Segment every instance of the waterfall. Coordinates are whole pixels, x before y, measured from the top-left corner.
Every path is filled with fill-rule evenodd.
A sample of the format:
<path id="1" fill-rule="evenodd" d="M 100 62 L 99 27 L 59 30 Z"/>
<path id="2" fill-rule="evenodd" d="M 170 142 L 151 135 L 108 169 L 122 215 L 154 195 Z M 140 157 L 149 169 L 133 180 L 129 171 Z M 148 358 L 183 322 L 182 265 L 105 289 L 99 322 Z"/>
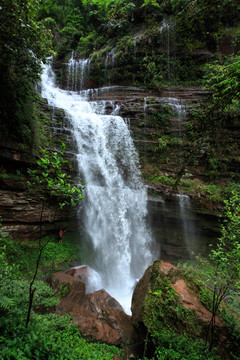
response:
<path id="1" fill-rule="evenodd" d="M 143 110 L 144 116 L 144 123 L 146 121 L 147 109 L 147 100 L 148 99 L 144 98 Z"/>
<path id="2" fill-rule="evenodd" d="M 182 137 L 182 125 L 186 118 L 187 113 L 186 112 L 185 100 L 171 97 L 162 97 L 161 100 L 161 102 L 168 105 L 174 114 L 174 118 L 172 118 L 172 131 L 177 131 L 179 137 Z"/>
<path id="3" fill-rule="evenodd" d="M 74 51 L 73 51 L 70 59 L 68 63 L 68 79 L 67 86 L 69 90 L 78 91 L 82 90 L 85 84 L 86 79 L 89 74 L 90 70 L 91 59 L 82 59 L 76 60 Z"/>
<path id="4" fill-rule="evenodd" d="M 195 240 L 196 236 L 196 230 L 195 225 L 192 218 L 193 217 L 193 213 L 192 211 L 190 198 L 188 195 L 176 194 L 179 203 L 180 217 L 182 224 L 184 241 L 188 250 L 190 254 L 190 257 L 194 256 L 194 252 L 195 253 L 197 248 Z"/>
<path id="5" fill-rule="evenodd" d="M 42 96 L 47 99 L 50 105 L 64 109 L 73 127 L 73 132 L 77 145 L 77 159 L 81 180 L 86 182 L 84 200 L 82 204 L 81 218 L 90 242 L 89 248 L 93 248 L 94 254 L 89 265 L 99 273 L 104 288 L 121 303 L 125 310 L 129 313 L 132 291 L 136 281 L 153 261 L 154 257 L 151 247 L 153 243 L 151 235 L 146 225 L 147 205 L 147 196 L 146 189 L 142 183 L 139 167 L 138 155 L 133 144 L 128 127 L 124 120 L 119 116 L 114 115 L 117 111 L 116 106 L 110 115 L 104 114 L 104 102 L 87 102 L 78 92 L 62 90 L 55 86 L 53 72 L 50 65 L 46 65 L 42 77 Z M 89 259 L 84 259 L 85 264 Z"/>
<path id="6" fill-rule="evenodd" d="M 137 36 L 134 36 L 133 44 L 134 50 L 134 61 L 136 61 L 136 59 L 137 55 L 136 57 L 137 51 Z"/>
<path id="7" fill-rule="evenodd" d="M 171 97 L 162 97 L 160 101 L 166 104 L 175 112 L 177 116 L 182 117 L 183 117 L 186 115 L 186 111 L 185 102 L 183 99 L 179 99 Z"/>
<path id="8" fill-rule="evenodd" d="M 175 31 L 175 25 L 174 21 L 170 18 L 163 20 L 163 21 L 159 29 L 163 42 L 163 47 L 165 48 L 167 65 L 167 77 L 168 81 L 173 81 L 175 77 L 175 65 L 176 47 L 175 40 L 176 36 Z"/>
<path id="9" fill-rule="evenodd" d="M 115 54 L 114 47 L 111 51 L 106 54 L 105 63 L 105 71 L 107 71 L 110 66 L 113 70 L 115 63 Z"/>

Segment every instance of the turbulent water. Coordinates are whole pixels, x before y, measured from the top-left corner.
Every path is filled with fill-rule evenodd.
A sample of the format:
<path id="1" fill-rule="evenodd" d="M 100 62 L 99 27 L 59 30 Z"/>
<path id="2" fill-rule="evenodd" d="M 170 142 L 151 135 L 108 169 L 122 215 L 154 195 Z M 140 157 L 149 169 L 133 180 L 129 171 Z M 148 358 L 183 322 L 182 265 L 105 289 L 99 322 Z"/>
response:
<path id="1" fill-rule="evenodd" d="M 106 101 L 88 102 L 86 98 L 88 91 L 84 91 L 85 97 L 82 97 L 80 92 L 62 90 L 55 86 L 54 75 L 50 65 L 46 65 L 42 77 L 42 96 L 47 99 L 50 105 L 61 108 L 65 110 L 72 124 L 74 136 L 77 144 L 77 156 L 80 178 L 86 185 L 84 197 L 82 221 L 89 239 L 94 250 L 94 260 L 89 265 L 95 269 L 100 276 L 99 287 L 103 287 L 122 304 L 126 311 L 130 313 L 130 305 L 132 290 L 137 279 L 142 276 L 143 272 L 153 260 L 152 241 L 151 235 L 146 225 L 147 205 L 147 197 L 146 190 L 142 183 L 139 169 L 138 156 L 133 144 L 127 124 L 120 116 L 115 116 L 116 108 L 113 107 L 112 115 L 104 115 Z"/>

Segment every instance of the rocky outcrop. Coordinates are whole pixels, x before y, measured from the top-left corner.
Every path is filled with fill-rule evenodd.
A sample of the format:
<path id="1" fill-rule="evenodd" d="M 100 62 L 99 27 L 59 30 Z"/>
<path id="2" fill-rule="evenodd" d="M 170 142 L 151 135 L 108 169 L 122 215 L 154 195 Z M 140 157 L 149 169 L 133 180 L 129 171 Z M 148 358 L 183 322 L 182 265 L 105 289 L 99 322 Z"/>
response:
<path id="1" fill-rule="evenodd" d="M 43 206 L 43 201 L 37 196 L 32 196 L 26 191 L 18 191 L 0 190 L 0 213 L 2 217 L 2 230 L 20 240 L 34 240 L 39 238 L 40 227 L 39 226 L 41 221 L 42 225 L 42 236 L 54 231 L 57 232 L 57 230 L 60 225 L 56 225 L 60 222 L 61 223 L 70 217 L 69 210 L 60 211 L 57 203 L 47 201 Z"/>
<path id="2" fill-rule="evenodd" d="M 197 338 L 201 337 L 205 339 L 209 323 L 212 317 L 211 312 L 206 309 L 200 301 L 198 293 L 188 286 L 185 280 L 181 275 L 181 271 L 173 265 L 165 262 L 157 261 L 148 268 L 143 276 L 136 286 L 133 294 L 132 303 L 132 320 L 134 325 L 138 330 L 138 334 L 142 336 L 142 340 L 144 340 L 148 330 L 151 334 L 151 328 L 152 324 L 151 319 L 153 315 L 154 323 L 154 327 L 155 331 L 160 331 L 164 327 L 175 330 L 179 333 L 186 333 L 193 338 Z M 220 352 L 224 354 L 224 360 L 229 358 L 226 352 L 227 338 L 228 334 L 225 327 L 217 316 L 215 320 L 216 345 Z M 157 318 L 152 314 L 158 314 Z M 170 285 L 172 290 L 168 289 Z"/>
<path id="3" fill-rule="evenodd" d="M 83 281 L 78 278 L 65 273 L 54 273 L 51 279 L 51 284 L 54 290 L 60 294 L 60 303 L 58 306 L 58 310 L 63 314 L 67 313 L 73 316 L 73 320 L 77 324 L 83 335 L 92 339 L 113 345 L 120 345 L 127 342 L 131 342 L 136 335 L 134 328 L 131 322 L 131 318 L 124 312 L 120 304 L 103 289 L 92 293 L 86 293 L 85 284 Z"/>
<path id="4" fill-rule="evenodd" d="M 212 315 L 199 300 L 198 292 L 193 290 L 193 286 L 189 287 L 179 268 L 167 262 L 155 261 L 153 265 L 148 268 L 143 276 L 136 285 L 132 299 L 132 317 L 125 314 L 120 304 L 103 289 L 87 294 L 85 283 L 76 276 L 77 271 L 83 277 L 88 276 L 89 268 L 85 266 L 73 270 L 69 269 L 68 273 L 56 273 L 52 275 L 50 282 L 55 292 L 59 294 L 60 302 L 56 310 L 63 314 L 67 313 L 71 315 L 74 321 L 78 326 L 83 335 L 96 341 L 118 346 L 122 346 L 131 343 L 125 349 L 128 355 L 137 354 L 142 357 L 146 336 L 148 340 L 148 346 L 151 342 L 151 331 L 153 326 L 154 332 L 161 334 L 162 330 L 170 329 L 179 334 L 186 334 L 194 339 L 205 338 L 207 329 Z M 225 360 L 229 359 L 226 349 L 228 334 L 225 327 L 218 317 L 216 317 L 216 340 L 215 344 Z"/>

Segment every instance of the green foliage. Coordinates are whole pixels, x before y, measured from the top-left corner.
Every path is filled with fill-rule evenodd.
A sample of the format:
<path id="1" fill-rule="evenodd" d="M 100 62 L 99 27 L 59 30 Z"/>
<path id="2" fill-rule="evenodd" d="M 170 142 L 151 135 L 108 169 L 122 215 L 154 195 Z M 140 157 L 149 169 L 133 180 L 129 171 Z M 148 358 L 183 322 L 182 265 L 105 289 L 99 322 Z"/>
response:
<path id="1" fill-rule="evenodd" d="M 124 35 L 128 31 L 130 26 L 134 19 L 134 14 L 135 6 L 134 1 L 130 2 L 126 0 L 119 0 L 112 3 L 113 4 L 107 16 L 108 16 L 108 20 L 106 26 L 109 36 L 112 36 L 116 35 L 116 30 L 118 34 L 119 35 Z"/>
<path id="2" fill-rule="evenodd" d="M 0 267 L 0 300 L 0 308 L 3 314 L 13 315 L 13 319 L 17 313 L 22 315 L 26 312 L 26 308 L 28 297 L 28 290 L 29 284 L 27 280 L 19 280 L 18 278 L 19 274 L 18 269 L 18 265 L 14 264 L 12 265 L 8 264 L 9 258 L 8 253 L 9 251 L 6 246 L 1 239 L 0 246 L 1 246 Z M 36 309 L 40 307 L 48 308 L 57 305 L 57 297 L 46 283 L 40 281 L 36 281 L 37 289 L 35 293 L 35 301 L 34 305 Z"/>
<path id="3" fill-rule="evenodd" d="M 89 50 L 93 50 L 99 46 L 99 45 L 104 43 L 104 38 L 103 36 L 98 34 L 94 29 L 93 31 L 89 32 L 86 36 L 82 36 L 79 41 L 77 47 L 77 51 L 79 55 L 84 55 L 89 54 Z"/>
<path id="4" fill-rule="evenodd" d="M 65 145 L 66 144 L 62 143 L 62 150 L 59 152 L 43 149 L 40 150 L 42 155 L 37 161 L 38 169 L 34 170 L 29 169 L 29 174 L 34 180 L 28 184 L 32 187 L 37 185 L 39 190 L 41 190 L 43 195 L 56 197 L 58 199 L 61 210 L 66 205 L 76 206 L 83 198 L 82 194 L 84 189 L 80 186 L 73 186 L 71 182 L 70 183 L 71 176 L 66 174 L 63 170 L 63 166 L 67 163 L 63 156 L 63 150 L 65 149 Z"/>
<path id="5" fill-rule="evenodd" d="M 240 234 L 239 230 L 240 220 L 240 197 L 239 192 L 233 192 L 231 198 L 225 201 L 225 218 L 222 227 L 222 234 L 217 243 L 212 246 L 209 257 L 211 263 L 206 259 L 199 259 L 199 264 L 194 264 L 194 268 L 191 269 L 191 273 L 201 281 L 200 292 L 200 299 L 208 309 L 212 312 L 212 316 L 206 336 L 210 349 L 212 348 L 215 335 L 215 318 L 218 314 L 226 324 L 229 330 L 229 348 L 231 348 L 231 353 L 233 360 L 239 356 L 239 346 L 237 345 L 240 337 L 240 330 L 237 315 L 239 315 L 239 308 L 238 301 L 240 285 Z M 231 325 L 229 319 L 233 319 Z M 208 289 L 205 288 L 207 283 Z"/>
<path id="6" fill-rule="evenodd" d="M 172 286 L 176 275 L 169 273 L 168 276 L 158 272 L 158 262 L 155 262 L 151 273 L 151 278 L 148 293 L 144 300 L 143 309 L 143 321 L 148 331 L 146 341 L 151 342 L 155 345 L 154 359 L 160 360 L 167 359 L 175 360 L 176 359 L 202 360 L 209 359 L 218 359 L 214 352 L 208 352 L 203 341 L 194 339 L 194 337 L 198 337 L 203 335 L 201 325 L 199 321 L 196 317 L 194 311 L 183 306 L 177 293 Z M 146 346 L 145 352 L 148 350 Z"/>
<path id="7" fill-rule="evenodd" d="M 158 3 L 157 4 L 157 0 L 144 0 L 143 5 L 142 3 L 142 7 L 149 6 L 157 7 L 158 8 L 160 7 Z"/>
<path id="8" fill-rule="evenodd" d="M 207 65 L 203 68 L 204 72 L 204 79 L 205 89 L 209 91 L 209 97 L 203 108 L 201 105 L 195 106 L 191 109 L 192 120 L 188 125 L 188 134 L 189 138 L 194 139 L 200 138 L 205 139 L 205 142 L 211 145 L 212 154 L 222 152 L 228 145 L 227 139 L 223 135 L 223 130 L 227 128 L 233 128 L 238 126 L 240 113 L 239 112 L 240 73 L 239 60 L 239 56 L 230 56 L 225 59 L 223 64 L 217 61 Z M 215 170 L 219 160 L 214 156 L 210 156 L 209 164 L 212 168 L 209 170 Z"/>
<path id="9" fill-rule="evenodd" d="M 204 342 L 200 340 L 197 341 L 192 339 L 186 335 L 182 334 L 179 334 L 173 330 L 169 329 L 165 329 L 159 333 L 155 341 L 157 345 L 154 355 L 153 359 L 160 360 L 174 360 L 178 359 L 191 360 L 216 360 L 220 358 L 213 352 L 209 352 L 206 348 Z"/>
<path id="10" fill-rule="evenodd" d="M 25 242 L 22 242 L 15 239 L 9 239 L 8 237 L 0 238 L 0 249 L 2 252 L 0 262 L 4 264 L 3 268 L 4 272 L 0 275 L 7 277 L 14 277 L 28 279 L 33 275 L 39 251 L 39 247 L 38 243 L 29 241 Z M 49 241 L 49 237 L 42 239 L 43 244 L 47 243 L 41 258 L 39 273 L 40 279 L 45 279 L 49 274 L 58 270 L 63 270 L 60 264 L 64 263 L 63 267 L 70 266 L 69 263 L 73 260 L 78 259 L 78 254 L 80 254 L 82 249 L 80 244 L 74 240 L 70 233 L 66 233 L 64 236 L 64 240 L 61 244 L 55 241 Z M 10 275 L 8 275 L 9 269 L 11 269 Z"/>
<path id="11" fill-rule="evenodd" d="M 205 88 L 211 91 L 213 101 L 209 109 L 209 113 L 217 110 L 222 116 L 219 116 L 219 120 L 218 124 L 221 125 L 220 120 L 224 125 L 226 121 L 233 121 L 236 116 L 239 117 L 239 111 L 234 109 L 239 108 L 240 80 L 240 57 L 231 55 L 232 56 L 227 57 L 224 63 L 222 64 L 217 61 L 211 64 L 207 64 L 205 67 L 205 81 L 206 83 Z"/>
<path id="12" fill-rule="evenodd" d="M 1 335 L 0 342 L 0 359 L 46 359 L 75 359 L 79 358 L 87 360 L 91 358 L 106 359 L 112 359 L 113 354 L 121 354 L 117 348 L 98 344 L 90 343 L 81 337 L 79 330 L 72 322 L 69 316 L 60 316 L 56 314 L 52 314 L 40 315 L 35 312 L 47 311 L 44 309 L 50 309 L 58 303 L 57 297 L 46 283 L 41 282 L 37 282 L 37 291 L 35 295 L 35 311 L 28 329 L 24 328 L 24 317 L 27 306 L 27 290 L 28 284 L 21 280 L 8 280 L 4 279 L 1 283 L 1 293 L 2 297 L 6 293 L 8 297 L 12 302 L 7 312 L 1 313 L 0 322 Z"/>
<path id="13" fill-rule="evenodd" d="M 33 147 L 37 138 L 38 125 L 37 122 L 37 98 L 34 84 L 38 81 L 41 70 L 41 62 L 50 53 L 51 45 L 51 34 L 46 29 L 41 22 L 36 21 L 36 14 L 38 6 L 38 1 L 34 0 L 23 0 L 19 1 L 5 0 L 0 9 L 0 31 L 2 35 L 0 39 L 0 51 L 1 55 L 0 62 L 0 90 L 1 94 L 0 103 L 0 114 L 1 118 L 0 133 L 2 137 L 6 136 L 10 139 L 27 145 Z"/>
<path id="14" fill-rule="evenodd" d="M 27 280 L 20 279 L 24 271 L 21 267 L 21 272 L 18 272 L 18 264 L 21 253 L 18 258 L 12 255 L 9 247 L 14 248 L 14 241 L 3 237 L 0 228 L 0 334 L 0 360 L 13 359 L 14 360 L 41 359 L 86 359 L 112 360 L 114 354 L 122 356 L 121 351 L 115 347 L 89 342 L 81 336 L 80 331 L 69 316 L 61 316 L 57 314 L 50 313 L 58 303 L 58 295 L 54 293 L 48 284 L 42 281 L 35 281 L 36 289 L 34 295 L 34 303 L 31 321 L 26 330 L 25 321 L 28 305 L 29 284 Z M 28 261 L 35 261 L 29 253 L 27 253 Z M 55 244 L 56 248 L 60 251 L 60 245 Z M 15 241 L 15 247 L 19 250 L 19 247 Z M 62 289 L 62 295 L 67 290 Z"/>
<path id="15" fill-rule="evenodd" d="M 223 308 L 220 314 L 221 319 L 227 328 L 229 333 L 229 342 L 228 349 L 229 353 L 232 358 L 232 359 L 236 360 L 239 358 L 240 354 L 239 344 L 240 338 L 240 334 L 239 313 L 240 315 L 239 307 L 239 303 L 238 299 L 236 299 L 236 303 L 238 303 L 238 312 L 232 310 L 232 308 L 231 303 L 229 306 L 229 301 L 227 301 L 228 305 L 228 306 Z"/>
<path id="16" fill-rule="evenodd" d="M 217 47 L 217 35 L 221 28 L 224 28 L 238 24 L 239 19 L 238 15 L 239 7 L 239 2 L 236 0 L 230 2 L 227 0 L 222 0 L 215 2 L 210 2 L 206 0 L 200 1 L 171 1 L 173 6 L 173 15 L 176 22 L 178 44 L 192 51 L 198 48 L 203 49 L 208 49 L 211 51 L 215 52 Z"/>
<path id="17" fill-rule="evenodd" d="M 73 324 L 69 316 L 62 317 L 56 314 L 40 315 L 34 315 L 34 322 L 28 330 L 24 329 L 21 325 L 13 327 L 13 332 L 8 328 L 4 331 L 0 348 L 4 357 L 0 357 L 2 359 L 43 359 L 49 359 L 53 360 L 58 359 L 78 359 L 87 360 L 95 358 L 101 360 L 112 360 L 114 354 L 121 355 L 121 353 L 117 347 L 88 342 L 86 339 L 82 338 L 76 325 Z"/>
<path id="18" fill-rule="evenodd" d="M 209 176 L 210 180 L 215 179 L 225 174 L 230 174 L 231 165 L 227 160 L 231 155 L 238 159 L 239 153 L 239 149 L 234 139 L 230 136 L 226 136 L 226 131 L 237 129 L 239 125 L 239 119 L 240 115 L 239 106 L 240 77 L 239 56 L 231 55 L 203 66 L 204 74 L 204 78 L 205 90 L 209 90 L 209 96 L 204 106 L 200 105 L 193 107 L 191 111 L 191 119 L 187 126 L 187 137 L 192 141 L 198 139 L 202 139 L 202 143 L 205 144 L 202 150 L 202 158 L 197 161 L 206 166 L 206 175 Z M 240 175 L 236 171 L 233 175 L 236 180 Z"/>
<path id="19" fill-rule="evenodd" d="M 153 182 L 158 182 L 168 186 L 174 186 L 175 182 L 175 179 L 172 177 L 164 175 L 159 175 L 156 174 L 149 176 L 149 180 Z"/>
<path id="20" fill-rule="evenodd" d="M 150 57 L 149 58 L 148 56 L 143 59 L 143 65 L 145 68 L 145 77 L 144 82 L 149 86 L 160 89 L 163 85 L 163 78 L 161 65 L 157 63 Z"/>
<path id="21" fill-rule="evenodd" d="M 166 148 L 167 147 L 167 143 L 161 138 L 158 138 L 158 148 L 160 151 Z"/>
<path id="22" fill-rule="evenodd" d="M 214 263 L 218 272 L 216 281 L 218 286 L 220 282 L 222 287 L 226 287 L 225 291 L 229 292 L 230 289 L 235 290 L 235 291 L 240 289 L 240 220 L 240 193 L 233 192 L 231 198 L 225 201 L 225 218 L 224 223 L 222 226 L 222 236 L 220 237 L 216 247 L 211 250 L 211 259 Z"/>

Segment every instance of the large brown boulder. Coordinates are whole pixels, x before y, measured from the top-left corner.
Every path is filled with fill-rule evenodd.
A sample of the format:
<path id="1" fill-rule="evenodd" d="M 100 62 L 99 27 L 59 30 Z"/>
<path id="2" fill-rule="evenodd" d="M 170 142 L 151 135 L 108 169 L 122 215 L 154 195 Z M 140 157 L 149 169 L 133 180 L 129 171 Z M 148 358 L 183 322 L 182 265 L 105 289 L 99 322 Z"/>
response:
<path id="1" fill-rule="evenodd" d="M 144 300 L 148 293 L 151 289 L 152 273 L 153 268 L 151 265 L 145 272 L 142 278 L 140 279 L 135 288 L 132 299 L 132 304 L 131 308 L 132 312 L 132 319 L 133 323 L 137 326 L 139 326 L 139 324 L 143 322 L 143 314 Z M 159 261 L 159 271 L 166 275 L 168 274 L 171 269 L 177 269 L 175 266 L 169 263 Z"/>
<path id="2" fill-rule="evenodd" d="M 77 313 L 73 314 L 74 321 L 77 323 L 83 334 L 94 339 L 108 344 L 119 345 L 129 341 L 132 341 L 134 336 L 134 330 L 130 316 L 126 315 L 121 306 L 116 300 L 109 295 L 104 289 L 86 295 L 85 300 L 80 308 L 79 306 Z"/>
<path id="3" fill-rule="evenodd" d="M 93 292 L 101 288 L 102 287 L 102 283 L 100 275 L 93 269 L 91 268 L 87 265 L 83 265 L 79 266 L 75 266 L 71 268 L 66 270 L 65 273 L 71 276 L 79 279 L 85 282 L 86 288 L 86 292 Z"/>
<path id="4" fill-rule="evenodd" d="M 194 339 L 201 338 L 205 340 L 212 314 L 208 309 L 206 309 L 200 301 L 198 291 L 194 290 L 194 286 L 189 287 L 181 273 L 181 270 L 171 264 L 159 261 L 155 261 L 153 265 L 148 268 L 134 290 L 132 301 L 132 319 L 134 326 L 138 329 L 138 333 L 143 341 L 147 334 L 161 333 L 161 331 L 170 329 L 179 334 L 187 334 Z M 215 322 L 215 345 L 221 354 L 224 354 L 224 360 L 229 358 L 226 351 L 227 337 L 228 336 L 226 328 L 217 316 Z"/>
<path id="5" fill-rule="evenodd" d="M 75 323 L 77 324 L 83 335 L 95 340 L 109 344 L 118 346 L 124 343 L 132 341 L 136 334 L 133 326 L 131 322 L 131 317 L 124 312 L 120 304 L 103 289 L 92 293 L 86 294 L 84 282 L 78 278 L 65 273 L 54 273 L 51 279 L 51 284 L 54 290 L 60 294 L 60 302 L 57 308 L 62 314 L 69 313 L 73 318 Z"/>
<path id="6" fill-rule="evenodd" d="M 68 275 L 63 273 L 54 273 L 51 278 L 51 285 L 54 291 L 59 294 L 60 298 L 60 302 L 57 308 L 63 313 L 67 313 L 74 312 L 83 302 L 85 298 L 86 291 L 85 290 L 85 283 L 81 280 Z"/>

